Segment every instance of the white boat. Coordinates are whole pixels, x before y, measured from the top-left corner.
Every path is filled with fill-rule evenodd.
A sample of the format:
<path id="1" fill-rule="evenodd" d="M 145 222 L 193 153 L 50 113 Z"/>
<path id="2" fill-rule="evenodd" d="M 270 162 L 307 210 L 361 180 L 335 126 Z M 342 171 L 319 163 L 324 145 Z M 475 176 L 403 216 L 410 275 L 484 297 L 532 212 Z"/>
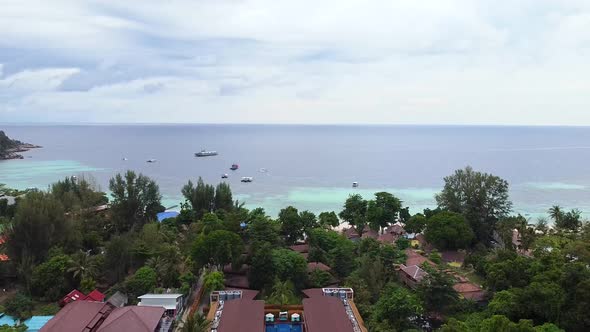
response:
<path id="1" fill-rule="evenodd" d="M 358 182 L 353 182 L 352 185 L 353 188 L 359 187 L 357 186 L 359 185 Z"/>
<path id="2" fill-rule="evenodd" d="M 227 178 L 228 178 L 228 174 L 224 174 L 220 177 L 224 179 Z"/>
<path id="3" fill-rule="evenodd" d="M 154 163 L 158 160 L 154 159 L 150 159 L 146 161 L 149 163 Z"/>
<path id="4" fill-rule="evenodd" d="M 251 182 L 253 181 L 253 177 L 242 177 L 241 180 L 241 182 Z"/>
<path id="5" fill-rule="evenodd" d="M 212 151 L 202 150 L 199 152 L 195 153 L 195 156 L 198 157 L 203 157 L 214 156 L 218 155 L 217 151 Z"/>

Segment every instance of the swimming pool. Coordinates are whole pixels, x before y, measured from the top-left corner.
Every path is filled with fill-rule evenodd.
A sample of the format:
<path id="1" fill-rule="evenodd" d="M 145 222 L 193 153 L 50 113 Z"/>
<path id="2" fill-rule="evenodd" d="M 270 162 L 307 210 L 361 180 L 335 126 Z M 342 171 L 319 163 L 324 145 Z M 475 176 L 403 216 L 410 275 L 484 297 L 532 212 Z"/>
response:
<path id="1" fill-rule="evenodd" d="M 281 323 L 277 323 L 279 324 L 267 324 L 266 327 L 266 332 L 302 332 L 302 328 L 301 324 Z"/>

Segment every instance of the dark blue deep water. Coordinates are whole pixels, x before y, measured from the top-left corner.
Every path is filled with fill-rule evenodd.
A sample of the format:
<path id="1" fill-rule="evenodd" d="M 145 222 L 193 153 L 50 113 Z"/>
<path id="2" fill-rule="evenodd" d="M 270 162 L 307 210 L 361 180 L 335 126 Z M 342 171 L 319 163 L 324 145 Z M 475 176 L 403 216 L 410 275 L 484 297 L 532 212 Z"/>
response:
<path id="1" fill-rule="evenodd" d="M 45 148 L 28 152 L 24 160 L 0 161 L 0 182 L 16 188 L 43 187 L 67 175 L 91 175 L 104 191 L 108 188 L 108 179 L 115 173 L 133 169 L 156 179 L 168 205 L 180 202 L 180 189 L 187 180 L 201 176 L 210 183 L 218 183 L 223 172 L 230 175 L 228 181 L 239 199 L 251 206 L 264 206 L 272 215 L 288 204 L 315 211 L 338 210 L 349 193 L 358 192 L 367 196 L 378 190 L 388 190 L 403 199 L 415 211 L 434 205 L 433 194 L 442 188 L 443 177 L 467 165 L 503 177 L 511 183 L 511 195 L 516 211 L 534 217 L 541 215 L 553 204 L 560 204 L 566 208 L 578 208 L 590 213 L 590 128 L 534 127 L 333 126 L 236 125 L 0 125 L 10 137 L 40 145 Z M 195 158 L 193 154 L 201 149 L 218 150 L 219 156 L 207 158 Z M 254 182 L 246 184 L 239 181 L 242 176 L 254 176 Z M 239 163 L 240 169 L 234 173 L 228 169 L 232 163 Z M 353 181 L 359 181 L 359 188 L 350 188 Z M 150 158 L 158 159 L 156 163 L 145 163 Z"/>

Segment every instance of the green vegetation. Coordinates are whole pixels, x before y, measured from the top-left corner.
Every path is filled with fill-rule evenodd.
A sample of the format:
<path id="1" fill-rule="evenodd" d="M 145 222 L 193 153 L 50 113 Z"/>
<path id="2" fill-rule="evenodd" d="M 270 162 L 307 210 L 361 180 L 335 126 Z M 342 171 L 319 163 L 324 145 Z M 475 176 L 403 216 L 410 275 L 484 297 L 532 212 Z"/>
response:
<path id="1" fill-rule="evenodd" d="M 234 199 L 228 184 L 209 185 L 200 180 L 189 182 L 181 190 L 185 199 L 178 217 L 156 223 L 156 214 L 163 210 L 158 185 L 147 176 L 130 171 L 114 176 L 110 183 L 111 197 L 97 190 L 89 179 L 65 178 L 46 189 L 17 193 L 21 196 L 13 206 L 0 204 L 0 220 L 6 241 L 3 248 L 11 260 L 2 264 L 3 275 L 16 275 L 18 292 L 3 303 L 7 313 L 23 319 L 37 313 L 54 313 L 57 309 L 55 302 L 74 288 L 89 292 L 99 285 L 108 293 L 119 291 L 129 294 L 132 304 L 142 294 L 170 288 L 186 295 L 197 280 L 202 280 L 208 291 L 224 288 L 230 273 L 247 273 L 250 288 L 260 290 L 267 302 L 283 306 L 301 302 L 301 290 L 335 283 L 354 288 L 357 307 L 370 331 L 419 331 L 425 321 L 439 321 L 442 331 L 586 331 L 590 329 L 590 320 L 587 315 L 590 300 L 590 224 L 583 221 L 580 211 L 555 206 L 547 213 L 554 223 L 553 229 L 543 220 L 532 226 L 525 217 L 511 215 L 507 181 L 466 168 L 446 178 L 443 190 L 436 197 L 439 206 L 414 215 L 392 194 L 380 191 L 368 200 L 359 195 L 350 195 L 339 212 L 323 212 L 318 215 L 289 206 L 281 210 L 277 218 L 269 217 L 263 208 L 247 209 Z M 398 268 L 405 260 L 410 241 L 402 236 L 394 243 L 381 242 L 371 237 L 397 222 L 404 222 L 407 233 L 422 233 L 429 244 L 416 251 L 436 264 L 425 263 L 422 267 L 427 273 L 413 290 L 402 285 Z M 486 301 L 478 305 L 462 297 L 454 288 L 459 276 L 484 287 Z M 209 323 L 201 316 L 190 317 L 181 328 L 185 331 L 203 331 Z M 356 239 L 352 240 L 332 229 L 343 221 L 353 226 Z M 465 257 L 465 263 L 445 263 L 443 254 L 459 250 Z M 307 258 L 295 250 L 305 241 L 308 246 Z M 323 268 L 309 271 L 308 264 L 312 262 Z M 513 243 L 515 229 L 519 240 Z M 0 185 L 2 192 L 13 192 Z M 97 208 L 107 204 L 109 209 Z"/>

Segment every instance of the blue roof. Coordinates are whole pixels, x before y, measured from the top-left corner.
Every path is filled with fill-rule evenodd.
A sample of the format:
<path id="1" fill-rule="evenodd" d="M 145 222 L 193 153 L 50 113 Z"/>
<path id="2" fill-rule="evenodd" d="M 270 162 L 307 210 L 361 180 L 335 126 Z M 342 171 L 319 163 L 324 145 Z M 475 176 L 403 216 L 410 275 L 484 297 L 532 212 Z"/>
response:
<path id="1" fill-rule="evenodd" d="M 48 321 L 55 316 L 34 316 L 24 321 L 28 328 L 26 331 L 29 332 L 38 332 Z M 4 314 L 0 314 L 0 326 L 5 325 L 14 326 L 18 322 L 14 317 Z"/>
<path id="2" fill-rule="evenodd" d="M 168 218 L 173 218 L 177 217 L 180 213 L 176 211 L 167 211 L 159 213 L 158 212 L 157 217 L 158 221 L 160 222 Z"/>
<path id="3" fill-rule="evenodd" d="M 49 320 L 53 318 L 53 316 L 33 316 L 24 322 L 24 324 L 26 324 L 28 328 L 26 331 L 29 332 L 38 332 Z"/>

